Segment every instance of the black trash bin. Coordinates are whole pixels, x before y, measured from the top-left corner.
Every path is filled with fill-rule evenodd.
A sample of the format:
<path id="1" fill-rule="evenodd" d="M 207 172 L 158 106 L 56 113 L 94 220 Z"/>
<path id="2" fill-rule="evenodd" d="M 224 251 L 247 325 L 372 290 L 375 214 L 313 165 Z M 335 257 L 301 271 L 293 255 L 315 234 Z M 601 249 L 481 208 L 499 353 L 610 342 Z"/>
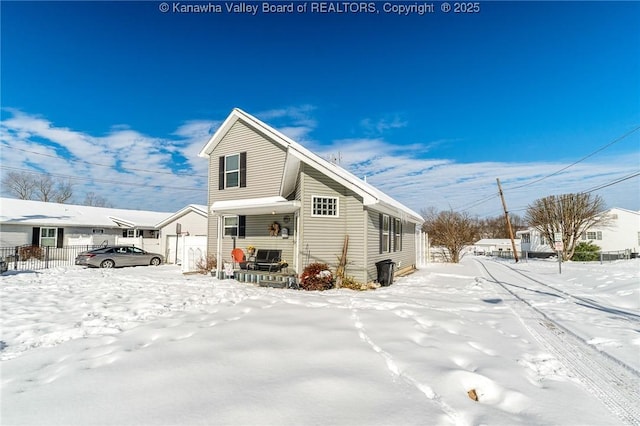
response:
<path id="1" fill-rule="evenodd" d="M 393 279 L 395 263 L 390 259 L 386 259 L 376 263 L 377 271 L 377 281 L 383 286 L 388 286 L 393 283 Z"/>

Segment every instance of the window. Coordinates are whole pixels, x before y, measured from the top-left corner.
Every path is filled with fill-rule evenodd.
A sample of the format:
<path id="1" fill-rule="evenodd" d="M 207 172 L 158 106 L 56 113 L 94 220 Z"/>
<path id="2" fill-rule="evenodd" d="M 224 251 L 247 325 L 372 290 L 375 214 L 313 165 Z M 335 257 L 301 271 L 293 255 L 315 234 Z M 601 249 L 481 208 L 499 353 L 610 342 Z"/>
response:
<path id="1" fill-rule="evenodd" d="M 246 216 L 223 216 L 223 237 L 235 237 L 244 238 L 245 236 Z"/>
<path id="2" fill-rule="evenodd" d="M 219 157 L 219 190 L 223 190 L 226 188 L 231 188 L 246 187 L 246 152 L 240 152 L 242 153 L 228 155 Z"/>
<path id="3" fill-rule="evenodd" d="M 328 197 L 312 196 L 312 216 L 327 216 L 338 217 L 338 197 Z"/>
<path id="4" fill-rule="evenodd" d="M 104 229 L 93 229 L 92 232 L 94 234 L 104 234 Z"/>
<path id="5" fill-rule="evenodd" d="M 600 231 L 589 231 L 585 234 L 587 234 L 587 237 L 585 237 L 589 240 L 602 240 L 602 232 Z"/>
<path id="6" fill-rule="evenodd" d="M 229 236 L 233 236 L 238 237 L 238 216 L 224 216 L 223 220 L 224 230 L 224 235 L 225 237 Z"/>
<path id="7" fill-rule="evenodd" d="M 523 233 L 525 234 L 521 234 L 521 243 L 530 243 L 530 234 L 528 233 Z"/>
<path id="8" fill-rule="evenodd" d="M 382 254 L 390 251 L 390 219 L 388 215 L 382 215 L 381 238 L 381 244 L 380 246 Z"/>
<path id="9" fill-rule="evenodd" d="M 40 231 L 40 246 L 56 247 L 57 228 L 46 228 L 42 227 Z"/>
<path id="10" fill-rule="evenodd" d="M 234 187 L 239 187 L 239 154 L 234 155 L 226 156 L 225 161 L 225 188 Z"/>
<path id="11" fill-rule="evenodd" d="M 394 251 L 401 251 L 402 249 L 402 224 L 400 220 L 398 219 L 394 219 Z"/>
<path id="12" fill-rule="evenodd" d="M 128 229 L 124 231 L 123 232 L 123 237 L 130 238 L 132 238 L 139 237 L 141 231 L 134 229 Z"/>

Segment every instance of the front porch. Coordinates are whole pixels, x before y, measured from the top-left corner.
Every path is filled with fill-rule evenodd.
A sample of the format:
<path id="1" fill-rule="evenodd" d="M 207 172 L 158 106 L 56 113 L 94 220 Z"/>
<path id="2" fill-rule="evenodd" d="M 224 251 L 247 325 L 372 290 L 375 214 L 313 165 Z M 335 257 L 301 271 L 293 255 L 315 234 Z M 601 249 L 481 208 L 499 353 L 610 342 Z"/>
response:
<path id="1" fill-rule="evenodd" d="M 279 272 L 274 272 L 254 270 L 238 269 L 233 269 L 233 273 L 228 276 L 228 271 L 222 270 L 218 272 L 218 279 L 234 279 L 240 282 L 256 284 L 263 287 L 286 288 L 298 288 L 297 283 L 297 277 L 295 272 L 289 269 L 285 269 Z M 214 276 L 216 271 L 211 271 Z"/>

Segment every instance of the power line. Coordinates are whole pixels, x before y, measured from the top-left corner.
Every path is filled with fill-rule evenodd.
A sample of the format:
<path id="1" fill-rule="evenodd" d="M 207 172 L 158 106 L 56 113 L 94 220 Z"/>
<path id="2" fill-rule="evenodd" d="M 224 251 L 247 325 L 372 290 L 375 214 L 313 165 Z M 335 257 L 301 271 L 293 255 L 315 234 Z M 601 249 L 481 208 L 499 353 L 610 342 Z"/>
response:
<path id="1" fill-rule="evenodd" d="M 635 127 L 635 128 L 621 136 L 606 144 L 589 154 L 585 156 L 571 164 L 556 171 L 548 175 L 528 183 L 512 188 L 507 188 L 511 191 L 532 185 L 536 183 L 556 175 L 569 168 L 589 158 L 598 153 L 629 136 L 640 129 L 640 126 Z"/>
<path id="2" fill-rule="evenodd" d="M 610 182 L 593 188 L 582 192 L 586 194 L 617 184 L 635 177 L 640 176 L 640 172 L 636 172 L 626 176 Z"/>
<path id="3" fill-rule="evenodd" d="M 608 143 L 602 146 L 596 150 L 569 165 L 562 168 L 550 174 L 543 177 L 522 185 L 505 189 L 511 191 L 529 186 L 554 176 L 571 167 L 589 158 L 629 136 L 640 129 L 639 125 L 628 132 Z M 478 206 L 494 199 L 498 197 L 498 194 L 494 194 L 477 200 L 461 206 L 461 211 L 465 211 Z M 591 192 L 620 182 L 615 182 L 608 185 L 594 189 L 588 192 Z M 631 176 L 630 178 L 635 176 Z"/>
<path id="4" fill-rule="evenodd" d="M 158 174 L 163 174 L 175 176 L 181 176 L 194 177 L 207 178 L 207 176 L 201 175 L 193 175 L 185 173 L 176 173 L 143 169 L 134 168 L 128 167 L 124 167 L 121 169 L 126 170 L 142 172 Z M 61 157 L 59 156 L 37 152 L 20 148 L 4 145 L 4 148 L 7 148 L 31 154 L 33 154 L 51 158 L 60 159 Z M 114 166 L 105 164 L 95 163 L 80 159 L 69 158 L 65 158 L 66 161 L 83 163 L 88 165 L 104 167 L 116 170 L 112 167 Z"/>
<path id="5" fill-rule="evenodd" d="M 105 179 L 87 178 L 80 177 L 69 175 L 41 172 L 13 167 L 0 164 L 0 168 L 8 170 L 20 171 L 29 174 L 40 175 L 63 178 L 65 179 L 113 184 L 121 186 L 154 187 L 161 187 L 165 189 L 206 192 L 206 189 L 190 187 L 182 187 L 159 185 L 155 185 L 147 183 L 138 183 L 123 181 L 109 180 Z"/>

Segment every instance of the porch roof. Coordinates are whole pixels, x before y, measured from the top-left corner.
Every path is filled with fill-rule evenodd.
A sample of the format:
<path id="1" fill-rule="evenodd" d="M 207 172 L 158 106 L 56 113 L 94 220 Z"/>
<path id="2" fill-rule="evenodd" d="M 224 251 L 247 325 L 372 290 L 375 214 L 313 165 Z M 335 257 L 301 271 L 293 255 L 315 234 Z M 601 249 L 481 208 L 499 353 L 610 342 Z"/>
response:
<path id="1" fill-rule="evenodd" d="M 278 214 L 293 213 L 300 209 L 301 204 L 299 200 L 288 200 L 280 196 L 270 197 L 248 199 L 220 201 L 214 202 L 211 206 L 211 212 L 215 215 L 227 214 L 246 215 Z"/>

